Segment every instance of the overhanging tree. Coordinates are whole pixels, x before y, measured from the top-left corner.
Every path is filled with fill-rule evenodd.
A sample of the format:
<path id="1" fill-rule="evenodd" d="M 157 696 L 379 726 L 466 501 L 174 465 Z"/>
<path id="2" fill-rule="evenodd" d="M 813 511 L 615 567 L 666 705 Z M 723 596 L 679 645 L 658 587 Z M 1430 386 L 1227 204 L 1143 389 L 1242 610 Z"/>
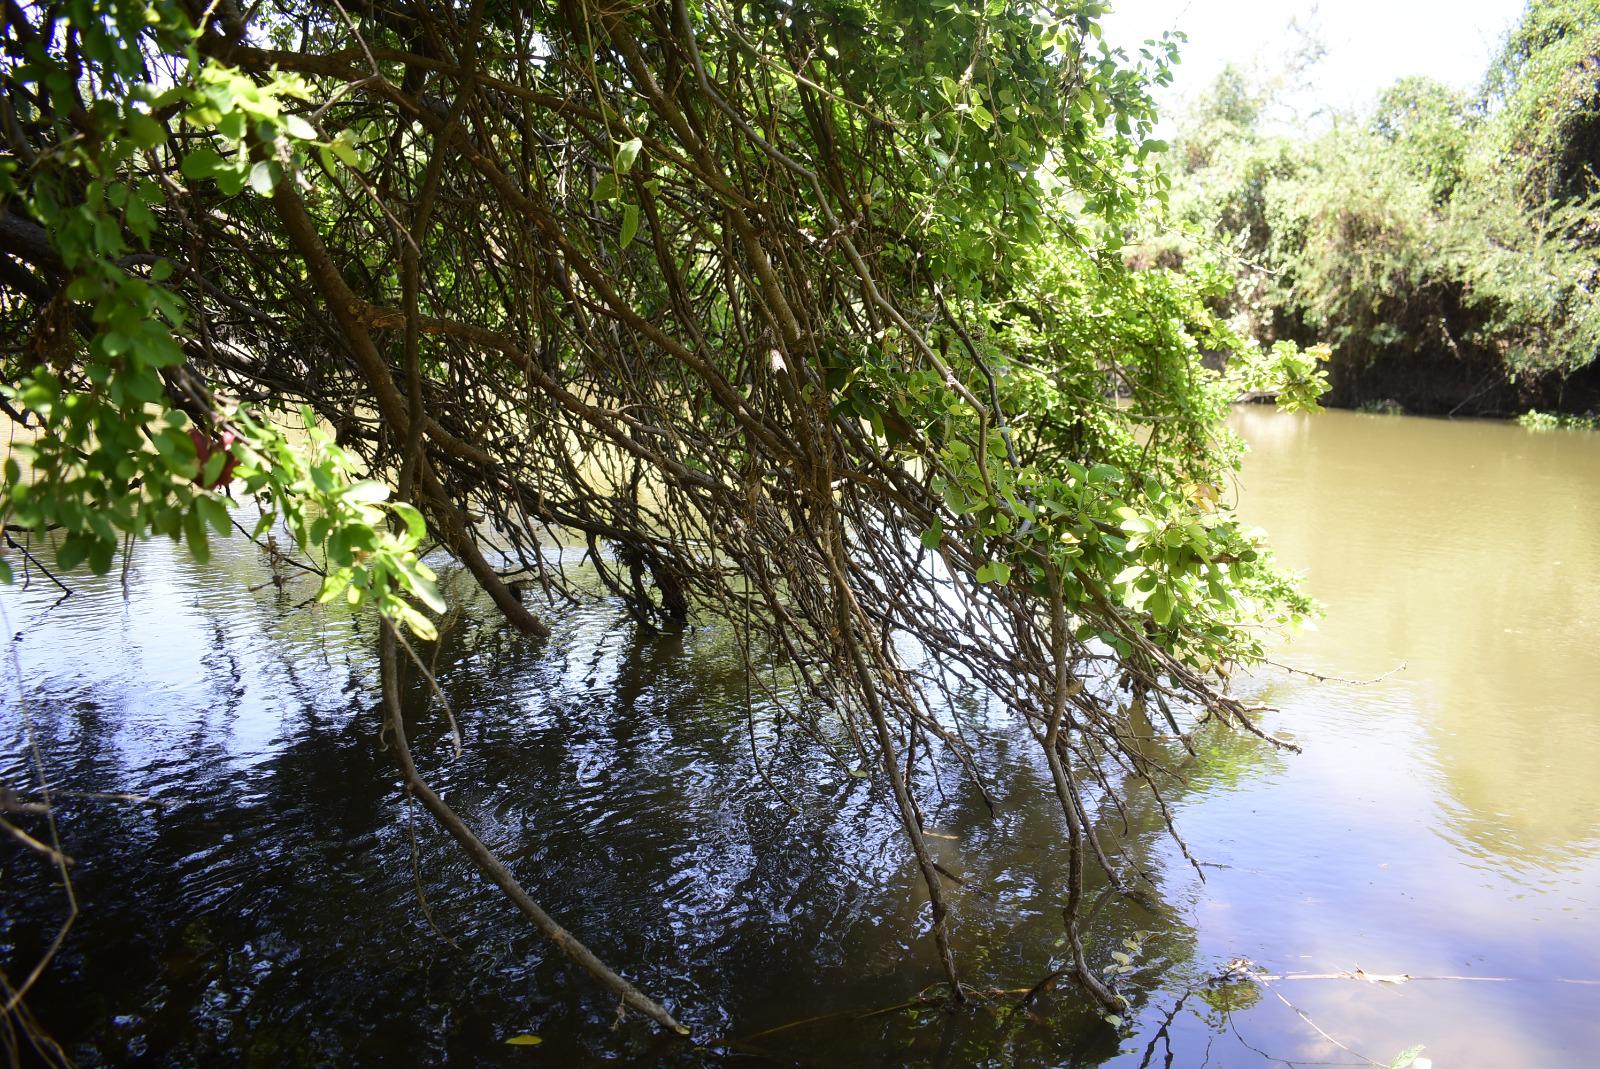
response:
<path id="1" fill-rule="evenodd" d="M 1180 708 L 1255 731 L 1245 709 L 1218 687 L 1233 666 L 1261 656 L 1259 625 L 1295 617 L 1307 605 L 1217 497 L 1237 452 L 1219 425 L 1227 400 L 1246 385 L 1307 405 L 1323 387 L 1314 359 L 1288 346 L 1262 354 L 1206 311 L 1220 279 L 1125 267 L 1122 236 L 1165 200 L 1147 85 L 1167 78 L 1173 43 L 1152 41 L 1136 64 L 1099 43 L 1100 4 L 866 2 L 334 4 L 80 0 L 22 8 L 6 0 L 2 181 L 7 408 L 34 433 L 27 467 L 6 470 L 5 522 L 28 533 L 58 532 L 58 563 L 108 569 L 122 539 L 163 532 L 205 553 L 208 527 L 228 529 L 233 493 L 286 520 L 332 596 L 382 610 L 385 723 L 411 789 L 545 933 L 632 1006 L 670 1028 L 677 1022 L 562 931 L 416 772 L 397 709 L 401 628 L 428 639 L 439 598 L 418 555 L 431 531 L 523 633 L 549 633 L 522 589 L 556 603 L 596 592 L 542 551 L 562 537 L 587 541 L 605 593 L 624 600 L 642 628 L 676 627 L 697 611 L 745 621 L 745 642 L 780 650 L 799 686 L 771 703 L 807 731 L 849 740 L 886 781 L 931 899 L 933 937 L 952 999 L 964 998 L 939 876 L 924 838 L 914 770 L 936 748 L 966 759 L 936 700 L 953 673 L 978 683 L 1030 726 L 1046 758 L 1072 862 L 1061 892 L 1073 977 L 1100 1004 L 1116 1003 L 1085 956 L 1077 916 L 1087 866 L 1113 867 L 1089 823 L 1095 798 L 1123 773 L 1160 780 L 1117 710 L 1119 679 L 1180 735 Z M 277 423 L 304 405 L 310 448 L 296 448 Z M 1200 363 L 1203 349 L 1232 354 L 1226 378 Z"/>

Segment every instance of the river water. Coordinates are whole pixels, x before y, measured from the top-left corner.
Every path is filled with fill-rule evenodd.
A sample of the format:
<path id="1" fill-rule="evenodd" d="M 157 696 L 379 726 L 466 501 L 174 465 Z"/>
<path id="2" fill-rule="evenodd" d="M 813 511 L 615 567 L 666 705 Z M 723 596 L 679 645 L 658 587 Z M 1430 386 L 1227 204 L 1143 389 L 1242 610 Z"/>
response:
<path id="1" fill-rule="evenodd" d="M 1094 889 L 1089 951 L 1098 963 L 1136 943 L 1124 1029 L 1112 1029 L 1057 992 L 1017 1010 L 1017 996 L 1059 963 L 1059 832 L 1027 739 L 973 701 L 960 710 L 1004 807 L 994 819 L 954 774 L 923 783 L 940 862 L 966 880 L 953 894 L 957 943 L 969 982 L 996 990 L 992 1002 L 958 1014 L 916 1000 L 937 979 L 917 877 L 882 791 L 763 717 L 725 627 L 641 639 L 607 603 L 555 612 L 556 636 L 542 648 L 514 640 L 459 586 L 467 610 L 442 641 L 435 666 L 463 727 L 464 755 L 451 761 L 442 714 L 413 701 L 413 739 L 426 773 L 559 919 L 698 1028 L 704 1047 L 654 1036 L 561 963 L 418 810 L 413 821 L 377 739 L 371 622 L 311 605 L 309 580 L 272 584 L 261 553 L 235 538 L 201 568 L 161 543 L 138 548 L 127 580 L 75 578 L 67 601 L 44 580 L 0 592 L 9 645 L 0 718 L 0 785 L 34 798 L 40 768 L 51 782 L 79 914 L 28 1001 L 39 1022 L 80 1065 L 1018 1065 L 1237 1067 L 1388 1062 L 1418 1043 L 1436 1067 L 1594 1065 L 1600 1037 L 1600 441 L 1591 434 L 1332 412 L 1308 418 L 1248 408 L 1233 419 L 1253 448 L 1241 480 L 1241 507 L 1329 607 L 1326 617 L 1275 653 L 1280 664 L 1363 682 L 1353 686 L 1270 667 L 1238 686 L 1278 707 L 1264 725 L 1304 746 L 1304 755 L 1276 754 L 1250 739 L 1210 734 L 1168 798 L 1205 879 L 1186 863 L 1138 787 L 1128 816 L 1102 825 L 1154 885 L 1135 902 Z M 19 983 L 68 913 L 63 887 L 9 838 L 0 843 L 0 969 Z M 1217 981 L 1235 960 L 1276 979 Z M 744 715 L 755 707 L 757 768 Z"/>

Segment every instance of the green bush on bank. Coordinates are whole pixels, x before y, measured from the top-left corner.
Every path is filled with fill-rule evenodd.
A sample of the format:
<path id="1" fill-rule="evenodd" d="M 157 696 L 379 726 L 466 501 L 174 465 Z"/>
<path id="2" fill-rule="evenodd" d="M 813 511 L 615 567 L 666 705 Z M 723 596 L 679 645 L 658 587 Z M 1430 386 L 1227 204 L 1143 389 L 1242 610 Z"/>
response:
<path id="1" fill-rule="evenodd" d="M 1384 91 L 1369 115 L 1338 116 L 1327 131 L 1311 140 L 1273 133 L 1264 119 L 1273 102 L 1273 90 L 1230 68 L 1190 110 L 1177 145 L 1172 205 L 1185 226 L 1182 236 L 1157 238 L 1157 258 L 1219 257 L 1240 279 L 1225 308 L 1240 330 L 1265 343 L 1281 338 L 1331 344 L 1334 386 L 1346 383 L 1343 403 L 1358 404 L 1397 382 L 1414 391 L 1406 407 L 1429 408 L 1428 382 L 1454 378 L 1478 384 L 1480 411 L 1575 374 L 1600 356 L 1600 108 L 1600 0 L 1534 0 L 1474 95 L 1422 78 L 1405 78 Z"/>
<path id="2" fill-rule="evenodd" d="M 1518 424 L 1530 430 L 1594 430 L 1600 427 L 1600 418 L 1590 414 L 1578 415 L 1570 415 L 1529 410 L 1517 418 Z"/>

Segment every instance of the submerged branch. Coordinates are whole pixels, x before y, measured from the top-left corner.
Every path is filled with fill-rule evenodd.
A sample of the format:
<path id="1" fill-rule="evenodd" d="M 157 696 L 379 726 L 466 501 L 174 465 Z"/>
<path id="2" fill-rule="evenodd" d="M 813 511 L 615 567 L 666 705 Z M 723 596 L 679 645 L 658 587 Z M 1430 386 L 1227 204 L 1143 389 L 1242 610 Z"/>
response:
<path id="1" fill-rule="evenodd" d="M 399 694 L 397 646 L 392 626 L 385 622 L 380 639 L 380 661 L 383 683 L 384 737 L 392 748 L 408 791 L 422 803 L 439 825 L 453 837 L 483 876 L 495 884 L 540 931 L 577 965 L 614 994 L 627 1006 L 672 1032 L 685 1035 L 689 1032 L 664 1008 L 598 959 L 585 945 L 544 911 L 531 897 L 498 857 L 485 845 L 451 807 L 431 789 L 416 768 L 406 737 Z"/>

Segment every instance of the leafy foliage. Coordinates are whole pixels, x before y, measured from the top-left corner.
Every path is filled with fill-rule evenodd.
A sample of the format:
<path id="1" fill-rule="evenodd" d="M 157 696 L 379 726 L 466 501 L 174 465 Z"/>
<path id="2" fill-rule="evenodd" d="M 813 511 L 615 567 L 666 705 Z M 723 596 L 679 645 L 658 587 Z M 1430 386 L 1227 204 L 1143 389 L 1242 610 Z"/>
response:
<path id="1" fill-rule="evenodd" d="M 1600 11 L 1592 0 L 1535 0 L 1474 99 L 1426 79 L 1407 78 L 1386 89 L 1369 117 L 1341 117 L 1324 135 L 1305 141 L 1268 133 L 1260 119 L 1272 94 L 1235 72 L 1227 72 L 1190 114 L 1181 143 L 1178 212 L 1198 236 L 1174 247 L 1178 255 L 1222 255 L 1242 280 L 1228 308 L 1257 339 L 1327 340 L 1336 398 L 1350 405 L 1406 392 L 1418 406 L 1502 411 L 1552 392 L 1545 387 L 1592 363 L 1600 351 L 1600 210 L 1592 163 L 1597 129 L 1594 67 Z"/>
<path id="2" fill-rule="evenodd" d="M 312 427 L 317 453 L 302 458 L 270 423 L 213 396 L 194 368 L 197 343 L 187 302 L 169 286 L 173 260 L 153 253 L 157 229 L 175 191 L 169 174 L 148 164 L 169 142 L 174 118 L 201 147 L 183 154 L 181 173 L 232 196 L 246 187 L 268 196 L 300 142 L 315 138 L 310 124 L 283 107 L 308 95 L 304 81 L 281 73 L 261 83 L 200 58 L 187 16 L 173 3 L 75 10 L 64 33 L 76 48 L 65 56 L 26 19 L 10 23 L 20 61 L 5 74 L 11 115 L 56 141 L 45 155 L 12 140 L 13 154 L 0 159 L 0 193 L 7 201 L 8 225 L 32 242 L 40 276 L 24 276 L 20 289 L 41 311 L 30 345 L 12 356 L 2 391 L 33 436 L 7 461 L 0 510 L 7 522 L 27 531 L 60 530 L 56 563 L 68 572 L 85 561 L 95 573 L 109 570 L 122 539 L 154 533 L 184 540 L 198 560 L 206 561 L 211 534 L 227 535 L 232 527 L 225 487 L 236 480 L 263 505 L 261 531 L 286 514 L 303 550 L 320 550 L 331 566 L 322 596 L 371 601 L 421 635 L 432 636 L 432 624 L 394 592 L 397 587 L 443 610 L 427 569 L 415 557 L 425 529 L 416 509 L 397 503 L 387 507 L 405 521 L 404 535 L 389 535 L 375 484 L 351 482 L 355 461 Z M 172 61 L 168 80 L 152 76 L 145 45 Z"/>
<path id="3" fill-rule="evenodd" d="M 1322 351 L 1250 340 L 1215 312 L 1230 283 L 1221 263 L 1134 268 L 1128 240 L 1169 198 L 1149 86 L 1170 80 L 1177 39 L 1152 40 L 1132 59 L 1102 42 L 1099 0 L 929 5 L 921 0 L 831 0 L 795 7 L 740 3 L 355 5 L 296 0 L 202 6 L 164 0 L 67 0 L 6 20 L 4 226 L 29 240 L 4 266 L 4 312 L 34 339 L 6 353 L 12 416 L 34 431 L 29 471 L 7 471 L 6 521 L 28 532 L 65 529 L 61 563 L 109 567 L 121 535 L 170 534 L 204 555 L 208 533 L 229 527 L 227 485 L 260 497 L 325 573 L 322 596 L 372 604 L 425 637 L 439 597 L 417 555 L 430 528 L 518 628 L 545 633 L 520 591 L 592 596 L 543 551 L 554 541 L 586 541 L 603 584 L 645 627 L 680 626 L 692 608 L 724 613 L 790 654 L 812 702 L 782 711 L 816 734 L 824 710 L 888 780 L 928 888 L 942 964 L 961 997 L 940 887 L 900 756 L 930 734 L 960 751 L 924 695 L 962 672 L 1037 729 L 1073 850 L 1067 913 L 1073 943 L 1087 841 L 1078 776 L 1159 772 L 1115 727 L 1111 679 L 1170 704 L 1249 728 L 1248 711 L 1219 688 L 1234 666 L 1261 656 L 1262 624 L 1293 621 L 1310 607 L 1221 499 L 1239 447 L 1219 426 L 1229 400 L 1248 389 L 1308 407 L 1323 390 Z M 1102 1003 L 1114 999 L 1079 956 L 1078 981 Z M 303 405 L 304 449 L 275 425 Z M 913 635 L 928 663 L 910 664 L 891 639 Z"/>

